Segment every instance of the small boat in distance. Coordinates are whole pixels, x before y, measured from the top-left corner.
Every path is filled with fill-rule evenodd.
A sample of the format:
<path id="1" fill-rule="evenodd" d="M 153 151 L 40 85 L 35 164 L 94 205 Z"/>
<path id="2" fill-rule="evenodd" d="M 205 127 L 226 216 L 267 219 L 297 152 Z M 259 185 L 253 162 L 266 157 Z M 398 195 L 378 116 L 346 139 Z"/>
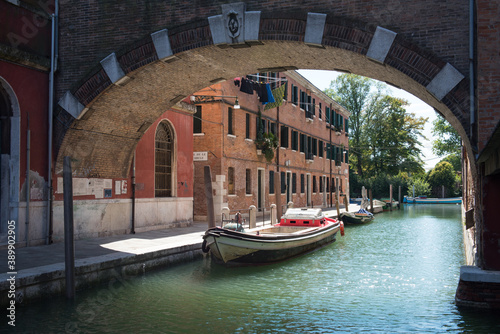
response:
<path id="1" fill-rule="evenodd" d="M 270 226 L 259 227 L 247 230 L 233 224 L 208 229 L 203 237 L 202 251 L 211 253 L 215 258 L 225 263 L 240 264 L 263 264 L 281 261 L 316 249 L 334 241 L 338 230 L 343 236 L 344 232 L 343 223 L 335 219 L 327 218 L 320 209 L 311 209 L 289 208 L 281 218 L 280 223 Z"/>
<path id="2" fill-rule="evenodd" d="M 462 202 L 462 198 L 460 197 L 448 198 L 428 198 L 424 196 L 416 197 L 415 198 L 411 197 L 405 196 L 403 200 L 403 203 L 424 204 L 461 204 Z"/>
<path id="3" fill-rule="evenodd" d="M 371 213 L 363 209 L 358 210 L 360 211 L 354 212 L 346 212 L 340 213 L 339 218 L 339 220 L 343 221 L 346 224 L 362 224 L 370 222 L 374 219 L 374 215 Z"/>

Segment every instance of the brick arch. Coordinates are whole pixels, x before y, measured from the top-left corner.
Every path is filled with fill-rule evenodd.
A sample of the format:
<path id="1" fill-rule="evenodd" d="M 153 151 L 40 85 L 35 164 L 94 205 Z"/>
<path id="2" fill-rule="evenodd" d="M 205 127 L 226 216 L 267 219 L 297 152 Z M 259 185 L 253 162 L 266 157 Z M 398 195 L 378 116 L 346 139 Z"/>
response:
<path id="1" fill-rule="evenodd" d="M 218 16 L 169 29 L 162 29 L 117 50 L 103 59 L 81 80 L 60 99 L 60 117 L 67 117 L 69 127 L 58 132 L 61 139 L 57 157 L 56 172 L 61 169 L 64 155 L 73 155 L 76 175 L 106 177 L 127 177 L 134 148 L 144 132 L 163 112 L 194 92 L 221 80 L 261 71 L 282 71 L 288 69 L 315 69 L 347 71 L 384 81 L 408 91 L 436 109 L 456 128 L 464 140 L 468 153 L 472 154 L 469 138 L 469 82 L 456 68 L 434 52 L 421 47 L 406 35 L 358 20 L 319 13 L 303 13 L 245 11 L 246 38 L 235 43 L 227 41 L 217 28 Z"/>

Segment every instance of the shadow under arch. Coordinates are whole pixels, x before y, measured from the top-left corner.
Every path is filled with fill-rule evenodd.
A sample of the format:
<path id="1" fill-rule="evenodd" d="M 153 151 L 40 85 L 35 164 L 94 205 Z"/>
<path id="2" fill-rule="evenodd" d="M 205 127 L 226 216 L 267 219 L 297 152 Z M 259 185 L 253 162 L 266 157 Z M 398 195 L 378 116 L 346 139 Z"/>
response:
<path id="1" fill-rule="evenodd" d="M 308 15 L 289 15 L 285 13 L 269 13 L 259 18 L 258 41 L 236 45 L 221 44 L 215 45 L 208 20 L 174 29 L 167 33 L 172 51 L 172 56 L 161 59 L 151 36 L 131 44 L 106 58 L 111 60 L 119 73 L 117 79 L 102 65 L 97 65 L 91 73 L 76 84 L 64 97 L 76 106 L 75 118 L 64 133 L 58 135 L 63 137 L 57 150 L 56 173 L 62 170 L 62 160 L 65 155 L 72 155 L 76 174 L 83 176 L 89 171 L 95 172 L 101 177 L 124 177 L 128 174 L 135 147 L 145 131 L 165 111 L 189 95 L 214 83 L 251 73 L 267 71 L 284 71 L 290 69 L 311 69 L 334 70 L 354 73 L 389 83 L 414 95 L 442 114 L 459 133 L 472 163 L 471 170 L 475 179 L 475 161 L 470 141 L 469 108 L 469 81 L 464 76 L 438 97 L 429 88 L 435 79 L 452 66 L 430 51 L 424 49 L 395 33 L 393 41 L 383 61 L 367 56 L 380 28 L 364 23 L 327 16 L 325 20 L 321 44 L 307 43 Z M 69 103 L 60 103 L 67 111 Z"/>

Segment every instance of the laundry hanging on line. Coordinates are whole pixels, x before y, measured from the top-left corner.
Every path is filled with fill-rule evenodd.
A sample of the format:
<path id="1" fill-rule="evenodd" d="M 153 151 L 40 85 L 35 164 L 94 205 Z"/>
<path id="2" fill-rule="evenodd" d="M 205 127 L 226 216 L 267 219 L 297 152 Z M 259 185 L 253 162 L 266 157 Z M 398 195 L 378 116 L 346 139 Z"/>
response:
<path id="1" fill-rule="evenodd" d="M 257 94 L 260 102 L 264 104 L 270 103 L 274 103 L 276 101 L 273 94 L 269 83 L 261 83 L 248 79 L 244 77 L 238 77 L 234 79 L 234 85 L 240 87 L 240 91 L 248 94 L 253 95 L 254 90 Z"/>
<path id="2" fill-rule="evenodd" d="M 271 91 L 274 98 L 275 102 L 266 104 L 264 108 L 264 110 L 268 110 L 271 109 L 281 106 L 283 103 L 285 88 L 285 84 L 284 84 L 279 87 Z"/>

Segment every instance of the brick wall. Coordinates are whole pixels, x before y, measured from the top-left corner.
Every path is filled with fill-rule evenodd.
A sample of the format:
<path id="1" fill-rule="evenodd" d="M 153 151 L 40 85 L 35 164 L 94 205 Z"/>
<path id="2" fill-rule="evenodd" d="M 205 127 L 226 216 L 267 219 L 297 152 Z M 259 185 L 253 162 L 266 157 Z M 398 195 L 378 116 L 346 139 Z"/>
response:
<path id="1" fill-rule="evenodd" d="M 464 80 L 439 102 L 425 88 L 447 62 L 467 77 L 468 71 L 467 24 L 468 8 L 466 3 L 441 4 L 429 1 L 372 1 L 368 3 L 363 1 L 273 2 L 247 1 L 247 10 L 262 10 L 259 38 L 263 43 L 245 49 L 213 47 L 207 17 L 221 13 L 220 2 L 189 3 L 156 1 L 127 3 L 110 1 L 105 3 L 67 2 L 61 5 L 60 32 L 60 65 L 57 77 L 57 98 L 68 89 L 89 110 L 83 119 L 73 122 L 65 111 L 59 110 L 56 128 L 58 167 L 64 155 L 79 155 L 75 169 L 87 169 L 93 164 L 102 176 L 126 176 L 134 147 L 143 133 L 144 124 L 151 124 L 179 99 L 213 83 L 217 79 L 230 79 L 236 76 L 257 72 L 262 68 L 282 67 L 293 68 L 339 69 L 349 71 L 392 83 L 414 94 L 441 112 L 465 139 L 470 132 L 469 117 L 468 80 Z M 377 25 L 393 30 L 398 34 L 384 64 L 369 61 L 365 55 Z M 322 44 L 325 48 L 312 48 L 303 43 L 308 12 L 328 13 Z M 177 57 L 172 63 L 158 62 L 149 33 L 168 28 L 173 51 Z M 120 66 L 132 80 L 124 86 L 114 86 L 98 62 L 112 52 L 116 53 Z"/>
<path id="2" fill-rule="evenodd" d="M 479 141 L 478 139 L 479 150 L 483 149 L 500 120 L 500 103 L 498 99 L 498 93 L 500 90 L 500 55 L 498 51 L 498 47 L 500 43 L 500 3 L 497 1 L 488 1 L 478 0 L 477 5 L 477 95 Z"/>
<path id="3" fill-rule="evenodd" d="M 500 309 L 500 283 L 466 281 L 460 280 L 456 293 L 456 299 L 457 305 L 462 306 L 479 308 L 490 309 Z"/>

